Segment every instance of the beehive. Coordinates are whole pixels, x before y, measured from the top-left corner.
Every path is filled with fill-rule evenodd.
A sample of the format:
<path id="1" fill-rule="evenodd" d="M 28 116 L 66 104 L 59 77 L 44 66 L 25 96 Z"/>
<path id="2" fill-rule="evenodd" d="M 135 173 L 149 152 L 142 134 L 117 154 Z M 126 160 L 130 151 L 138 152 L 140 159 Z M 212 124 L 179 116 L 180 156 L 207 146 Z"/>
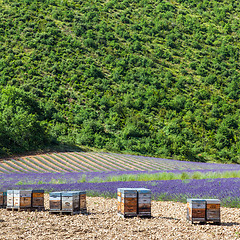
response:
<path id="1" fill-rule="evenodd" d="M 79 210 L 79 192 L 71 191 L 73 192 L 62 192 L 62 211 L 69 212 L 78 212 Z"/>
<path id="2" fill-rule="evenodd" d="M 79 193 L 79 203 L 80 211 L 84 212 L 85 211 L 87 210 L 86 197 L 86 191 L 78 191 Z"/>
<path id="3" fill-rule="evenodd" d="M 187 199 L 187 219 L 189 220 L 193 223 L 194 221 L 205 222 L 206 220 L 206 201 L 203 199 Z"/>
<path id="4" fill-rule="evenodd" d="M 14 208 L 31 208 L 31 204 L 32 190 L 14 190 Z"/>
<path id="5" fill-rule="evenodd" d="M 11 208 L 14 207 L 14 190 L 7 190 L 7 208 Z"/>
<path id="6" fill-rule="evenodd" d="M 44 190 L 32 190 L 32 207 L 34 208 L 43 209 L 44 207 Z"/>
<path id="7" fill-rule="evenodd" d="M 138 216 L 143 216 L 150 217 L 151 215 L 151 190 L 149 189 L 143 188 L 139 188 L 137 189 L 138 195 Z"/>
<path id="8" fill-rule="evenodd" d="M 7 203 L 7 192 L 2 192 L 4 191 L 0 192 L 0 207 L 6 207 Z"/>
<path id="9" fill-rule="evenodd" d="M 220 219 L 220 203 L 221 203 L 219 199 L 205 199 L 206 201 L 206 220 L 208 221 L 212 221 L 216 223 L 220 223 L 221 222 Z"/>
<path id="10" fill-rule="evenodd" d="M 120 214 L 124 216 L 137 216 L 137 206 L 138 208 L 137 199 L 137 190 L 129 188 L 122 188 L 120 189 L 121 195 L 121 209 Z"/>
<path id="11" fill-rule="evenodd" d="M 50 211 L 61 211 L 62 209 L 62 192 L 50 192 L 49 195 L 49 199 Z"/>

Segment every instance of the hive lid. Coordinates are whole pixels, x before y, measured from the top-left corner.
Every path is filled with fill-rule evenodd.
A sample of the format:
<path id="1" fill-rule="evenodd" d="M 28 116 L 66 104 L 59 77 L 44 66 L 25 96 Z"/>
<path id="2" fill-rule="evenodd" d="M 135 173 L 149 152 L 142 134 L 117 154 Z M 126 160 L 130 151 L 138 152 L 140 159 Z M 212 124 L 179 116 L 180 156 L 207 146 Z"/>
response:
<path id="1" fill-rule="evenodd" d="M 8 195 L 9 194 L 14 193 L 14 190 L 7 190 Z"/>
<path id="2" fill-rule="evenodd" d="M 81 194 L 86 194 L 86 191 L 78 191 L 80 195 Z"/>
<path id="3" fill-rule="evenodd" d="M 60 197 L 62 194 L 62 192 L 50 192 L 49 195 L 51 197 Z"/>
<path id="4" fill-rule="evenodd" d="M 137 188 L 135 189 L 139 192 L 137 193 L 151 193 L 151 190 L 150 189 L 142 188 Z"/>
<path id="5" fill-rule="evenodd" d="M 70 191 L 72 192 L 62 192 L 62 196 L 65 197 L 71 197 L 75 195 L 78 195 L 78 192 Z"/>
<path id="6" fill-rule="evenodd" d="M 194 202 L 202 202 L 200 203 L 205 202 L 207 201 L 204 199 L 187 199 L 187 202 L 191 202 L 189 203 Z"/>
<path id="7" fill-rule="evenodd" d="M 205 199 L 208 205 L 209 204 L 219 204 L 222 202 L 218 199 Z"/>
<path id="8" fill-rule="evenodd" d="M 44 193 L 44 190 L 32 190 L 33 193 Z"/>
<path id="9" fill-rule="evenodd" d="M 128 192 L 137 192 L 136 188 L 118 188 L 121 190 L 119 191 L 123 193 Z"/>

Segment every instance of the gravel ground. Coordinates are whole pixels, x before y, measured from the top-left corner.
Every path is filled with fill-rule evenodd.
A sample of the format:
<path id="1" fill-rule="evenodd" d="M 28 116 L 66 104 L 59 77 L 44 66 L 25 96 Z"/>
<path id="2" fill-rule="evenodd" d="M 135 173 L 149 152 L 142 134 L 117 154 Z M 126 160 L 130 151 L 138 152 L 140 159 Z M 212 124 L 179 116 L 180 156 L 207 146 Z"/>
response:
<path id="1" fill-rule="evenodd" d="M 186 204 L 171 202 L 160 202 L 152 201 L 152 218 L 148 219 L 134 218 L 122 218 L 117 215 L 117 203 L 116 199 L 106 199 L 98 197 L 87 197 L 88 215 L 61 215 L 51 214 L 47 211 L 41 212 L 14 212 L 4 209 L 0 209 L 0 239 L 55 239 L 147 239 L 202 239 L 206 240 L 211 239 L 240 239 L 240 209 L 228 208 L 221 207 L 221 219 L 222 223 L 220 226 L 211 224 L 202 225 L 196 224 L 192 224 L 186 220 Z M 49 206 L 48 201 L 48 196 L 46 193 L 45 204 L 47 210 Z"/>

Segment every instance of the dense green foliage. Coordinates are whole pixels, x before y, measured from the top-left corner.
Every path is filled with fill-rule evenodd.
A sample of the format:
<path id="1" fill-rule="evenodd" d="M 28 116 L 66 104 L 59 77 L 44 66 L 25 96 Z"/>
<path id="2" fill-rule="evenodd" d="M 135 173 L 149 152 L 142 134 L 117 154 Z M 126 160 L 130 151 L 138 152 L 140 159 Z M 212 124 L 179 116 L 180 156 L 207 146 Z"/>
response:
<path id="1" fill-rule="evenodd" d="M 153 0 L 24 0 L 0 0 L 0 83 L 1 87 L 0 118 L 0 154 L 32 150 L 56 142 L 61 142 L 93 147 L 118 152 L 131 152 L 137 154 L 201 161 L 211 161 L 240 162 L 240 101 L 239 42 L 240 34 L 240 5 L 238 0 L 177 0 L 173 1 Z"/>

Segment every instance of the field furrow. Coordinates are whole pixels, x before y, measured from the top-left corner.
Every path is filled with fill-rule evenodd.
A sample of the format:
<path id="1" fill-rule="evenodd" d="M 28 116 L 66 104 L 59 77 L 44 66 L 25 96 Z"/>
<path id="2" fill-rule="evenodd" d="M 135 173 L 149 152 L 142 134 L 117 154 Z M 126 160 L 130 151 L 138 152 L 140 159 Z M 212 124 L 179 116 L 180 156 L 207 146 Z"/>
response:
<path id="1" fill-rule="evenodd" d="M 32 158 L 34 157 L 24 157 L 23 159 L 28 162 L 31 163 L 33 163 L 31 164 L 38 168 L 42 170 L 40 171 L 47 172 L 52 172 L 52 169 L 46 166 L 39 161 L 37 161 L 34 159 Z"/>
<path id="2" fill-rule="evenodd" d="M 23 169 L 25 169 L 25 172 L 40 172 L 36 169 L 35 169 L 28 165 L 23 161 L 21 160 L 23 159 L 16 159 L 18 160 L 14 160 L 14 163 L 18 166 Z"/>
<path id="3" fill-rule="evenodd" d="M 87 159 L 82 158 L 80 159 L 73 156 L 69 153 L 62 153 L 62 155 L 69 159 L 70 159 L 75 162 L 75 163 L 80 165 L 80 166 L 85 168 L 86 170 L 84 171 L 99 171 L 100 169 L 100 171 L 103 169 L 99 168 L 98 168 L 92 164 L 87 161 Z"/>
<path id="4" fill-rule="evenodd" d="M 55 157 L 52 155 L 44 155 L 43 157 L 47 160 L 51 161 L 60 167 L 65 171 L 67 172 L 70 171 L 76 171 L 76 168 L 72 167 L 71 167 L 70 163 L 66 162 L 64 162 L 60 159 L 56 157 Z"/>
<path id="5" fill-rule="evenodd" d="M 40 164 L 46 168 L 50 170 L 48 171 L 55 172 L 61 172 L 61 170 L 60 170 L 51 164 L 40 157 L 38 156 L 34 156 L 30 158 L 35 162 L 37 163 L 35 164 Z"/>
<path id="6" fill-rule="evenodd" d="M 138 161 L 138 164 L 143 167 L 144 170 L 158 170 L 158 168 L 151 166 L 149 166 L 151 165 L 143 161 Z M 123 160 L 123 161 L 125 160 L 127 162 L 132 162 L 132 159 L 134 158 L 129 157 L 129 158 L 126 156 L 122 156 L 113 154 L 113 157 L 117 158 L 118 160 L 118 158 Z"/>
<path id="7" fill-rule="evenodd" d="M 36 165 L 31 159 L 30 161 L 27 157 L 23 157 L 18 159 L 20 160 L 22 165 L 26 166 L 31 169 L 32 169 L 31 172 L 33 171 L 34 173 L 34 171 L 39 172 L 46 172 L 46 170 L 40 166 Z"/>
<path id="8" fill-rule="evenodd" d="M 12 159 L 7 163 L 12 164 L 10 165 L 21 172 L 25 172 L 23 173 L 28 172 L 29 172 L 29 171 L 28 167 L 27 170 L 23 165 L 18 163 L 19 162 L 13 159 Z"/>
<path id="9" fill-rule="evenodd" d="M 9 169 L 7 168 L 6 168 L 1 164 L 0 169 L 1 174 L 2 173 L 7 173 L 5 174 L 10 173 Z"/>
<path id="10" fill-rule="evenodd" d="M 104 154 L 100 155 L 99 155 L 92 153 L 86 153 L 86 155 L 91 156 L 91 158 L 97 159 L 98 161 L 103 162 L 106 164 L 108 164 L 112 166 L 114 170 L 119 170 L 124 171 L 131 170 L 123 164 L 120 164 L 118 160 L 118 159 L 113 160 L 109 159 L 106 159 Z"/>
<path id="11" fill-rule="evenodd" d="M 80 163 L 87 165 L 89 169 L 91 168 L 92 170 L 97 171 L 106 171 L 107 169 L 107 168 L 101 165 L 96 163 L 97 162 L 92 161 L 88 158 L 84 156 L 80 155 L 81 156 L 75 156 L 74 154 L 70 153 L 68 154 L 69 158 L 70 158 L 74 159 Z"/>
<path id="12" fill-rule="evenodd" d="M 112 156 L 108 154 L 109 155 L 105 155 L 105 157 L 110 158 L 112 160 L 121 162 L 121 164 L 130 166 L 130 167 L 129 171 L 130 170 L 145 171 L 146 170 L 144 166 L 143 166 L 133 159 L 134 160 L 130 159 L 123 159 L 115 157 Z"/>
<path id="13" fill-rule="evenodd" d="M 112 171 L 117 170 L 112 166 L 111 162 L 109 165 L 109 162 L 99 160 L 99 159 L 92 157 L 92 155 L 87 155 L 85 152 L 84 154 L 78 153 L 74 153 L 73 152 L 74 156 L 86 159 L 90 162 L 94 164 L 95 166 L 100 167 L 105 171 Z"/>
<path id="14" fill-rule="evenodd" d="M 12 165 L 10 161 L 4 161 L 2 165 L 6 170 L 9 170 L 9 172 L 21 172 L 19 170 L 15 168 L 16 167 Z"/>
<path id="15" fill-rule="evenodd" d="M 54 171 L 58 172 L 62 172 L 64 171 L 63 167 L 58 165 L 59 164 L 54 164 L 56 163 L 52 162 L 52 160 L 46 159 L 44 155 L 42 156 L 36 156 L 35 158 L 40 161 L 44 164 L 53 169 L 54 169 Z"/>
<path id="16" fill-rule="evenodd" d="M 67 164 L 70 164 L 75 170 L 76 171 L 82 172 L 84 171 L 88 171 L 88 168 L 86 167 L 81 166 L 79 163 L 74 160 L 71 159 L 66 157 L 67 156 L 64 156 L 60 154 L 54 153 L 53 156 L 59 159 L 60 159 Z"/>
<path id="17" fill-rule="evenodd" d="M 139 157 L 135 157 L 135 156 L 131 158 L 136 160 L 136 161 L 148 164 L 148 166 L 150 166 L 155 169 L 158 170 L 164 170 L 162 169 L 166 170 L 173 169 L 167 165 L 169 164 L 163 164 L 155 161 L 150 158 L 146 157 L 145 158 Z"/>

